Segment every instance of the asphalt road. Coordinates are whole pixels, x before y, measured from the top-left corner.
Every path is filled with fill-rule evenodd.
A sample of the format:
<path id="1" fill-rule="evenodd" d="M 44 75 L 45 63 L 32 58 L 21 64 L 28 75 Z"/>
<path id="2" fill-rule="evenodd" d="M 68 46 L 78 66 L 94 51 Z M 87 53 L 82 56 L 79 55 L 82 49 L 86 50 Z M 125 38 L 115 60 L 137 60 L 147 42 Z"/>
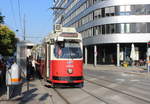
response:
<path id="1" fill-rule="evenodd" d="M 115 70 L 85 70 L 85 89 L 86 89 L 91 92 L 93 92 L 93 96 L 94 95 L 104 100 L 106 104 L 150 104 L 150 78 L 147 74 L 143 75 L 127 73 Z M 91 87 L 88 86 L 93 86 Z M 94 91 L 95 89 L 95 93 Z M 87 84 L 89 85 L 86 85 Z"/>
<path id="2" fill-rule="evenodd" d="M 149 77 L 146 75 L 134 74 L 126 73 L 121 71 L 115 70 L 84 70 L 85 76 L 85 83 L 83 88 L 66 88 L 60 89 L 62 88 L 57 88 L 57 92 L 59 92 L 63 98 L 61 99 L 64 99 L 64 104 L 150 104 L 150 77 Z M 61 104 L 60 102 L 56 101 L 53 101 L 58 103 L 56 104 Z"/>

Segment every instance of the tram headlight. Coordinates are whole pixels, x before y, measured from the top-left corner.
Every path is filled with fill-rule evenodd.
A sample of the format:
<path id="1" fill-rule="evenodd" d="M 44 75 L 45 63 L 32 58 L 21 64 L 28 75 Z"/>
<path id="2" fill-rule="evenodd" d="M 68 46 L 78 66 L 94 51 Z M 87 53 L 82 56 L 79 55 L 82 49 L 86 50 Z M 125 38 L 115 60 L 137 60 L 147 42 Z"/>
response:
<path id="1" fill-rule="evenodd" d="M 74 73 L 73 72 L 73 69 L 69 69 L 66 71 L 70 74 Z"/>

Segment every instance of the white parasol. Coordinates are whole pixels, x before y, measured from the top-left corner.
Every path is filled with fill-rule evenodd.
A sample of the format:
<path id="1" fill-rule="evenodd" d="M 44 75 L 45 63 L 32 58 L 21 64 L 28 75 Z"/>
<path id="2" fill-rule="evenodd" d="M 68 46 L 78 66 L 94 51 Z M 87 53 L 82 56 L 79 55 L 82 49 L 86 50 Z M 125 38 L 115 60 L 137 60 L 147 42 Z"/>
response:
<path id="1" fill-rule="evenodd" d="M 134 44 L 131 45 L 131 50 L 130 57 L 132 60 L 136 60 L 136 57 Z"/>

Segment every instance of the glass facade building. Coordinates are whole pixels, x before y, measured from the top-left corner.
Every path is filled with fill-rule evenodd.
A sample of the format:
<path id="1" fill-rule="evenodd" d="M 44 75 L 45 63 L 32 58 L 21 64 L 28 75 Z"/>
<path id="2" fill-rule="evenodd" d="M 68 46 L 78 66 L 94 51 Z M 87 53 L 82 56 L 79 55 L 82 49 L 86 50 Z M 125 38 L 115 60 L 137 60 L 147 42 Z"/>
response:
<path id="1" fill-rule="evenodd" d="M 138 62 L 142 60 L 146 60 L 147 44 L 147 43 L 150 39 L 150 0 L 55 0 L 55 7 L 61 7 L 65 9 L 60 9 L 54 10 L 55 16 L 55 20 L 54 18 L 55 23 L 59 24 L 60 23 L 64 26 L 69 26 L 74 27 L 82 34 L 84 47 L 84 60 L 85 64 L 95 64 L 93 65 L 102 64 L 114 64 L 118 66 L 120 66 L 123 61 L 132 60 L 134 60 L 136 64 L 140 64 Z M 134 58 L 130 56 L 133 48 L 134 50 Z"/>

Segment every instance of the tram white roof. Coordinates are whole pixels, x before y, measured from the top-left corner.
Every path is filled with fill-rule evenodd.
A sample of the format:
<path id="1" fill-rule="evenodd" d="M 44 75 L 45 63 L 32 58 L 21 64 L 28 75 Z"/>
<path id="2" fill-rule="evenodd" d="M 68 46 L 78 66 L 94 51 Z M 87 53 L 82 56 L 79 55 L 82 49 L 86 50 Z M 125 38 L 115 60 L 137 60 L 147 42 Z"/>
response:
<path id="1" fill-rule="evenodd" d="M 35 46 L 35 44 L 31 42 L 22 40 L 22 41 L 17 42 L 17 45 L 22 46 Z"/>
<path id="2" fill-rule="evenodd" d="M 60 24 L 55 24 L 54 27 L 54 33 L 65 32 L 71 33 L 69 32 L 73 33 L 77 32 L 75 28 L 73 27 L 62 27 L 62 25 Z"/>
<path id="3" fill-rule="evenodd" d="M 62 27 L 62 32 L 64 33 L 68 32 L 66 33 L 76 33 L 76 29 L 72 27 Z"/>
<path id="4" fill-rule="evenodd" d="M 59 41 L 63 41 L 63 39 L 81 39 L 81 35 L 79 34 L 75 36 L 69 37 L 66 36 L 66 37 L 61 36 L 61 34 L 65 34 L 72 33 L 70 34 L 74 33 L 72 34 L 77 33 L 78 33 L 74 27 L 61 27 L 61 29 L 58 29 L 61 31 L 54 31 L 54 32 L 49 34 L 49 35 L 44 38 L 43 42 L 46 42 L 57 41 L 55 40 Z"/>

